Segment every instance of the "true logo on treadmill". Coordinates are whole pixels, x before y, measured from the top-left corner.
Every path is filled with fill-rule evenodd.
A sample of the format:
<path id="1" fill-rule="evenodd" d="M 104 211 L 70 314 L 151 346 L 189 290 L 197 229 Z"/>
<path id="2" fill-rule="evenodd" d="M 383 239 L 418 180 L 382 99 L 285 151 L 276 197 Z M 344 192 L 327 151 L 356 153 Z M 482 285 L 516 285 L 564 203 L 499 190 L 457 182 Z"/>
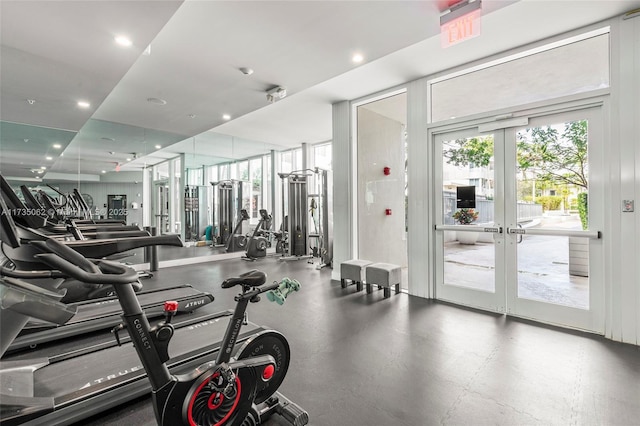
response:
<path id="1" fill-rule="evenodd" d="M 142 369 L 142 366 L 134 366 L 134 367 L 127 369 L 122 370 L 104 377 L 97 378 L 83 385 L 80 389 L 84 389 L 112 380 L 140 370 Z"/>
<path id="2" fill-rule="evenodd" d="M 192 330 L 204 327 L 217 323 L 220 320 L 218 319 L 214 319 L 212 320 L 211 320 L 195 324 L 191 325 L 187 327 L 188 330 Z"/>
<path id="3" fill-rule="evenodd" d="M 205 304 L 205 300 L 203 299 L 198 300 L 189 302 L 185 305 L 185 309 L 193 307 L 200 306 Z"/>

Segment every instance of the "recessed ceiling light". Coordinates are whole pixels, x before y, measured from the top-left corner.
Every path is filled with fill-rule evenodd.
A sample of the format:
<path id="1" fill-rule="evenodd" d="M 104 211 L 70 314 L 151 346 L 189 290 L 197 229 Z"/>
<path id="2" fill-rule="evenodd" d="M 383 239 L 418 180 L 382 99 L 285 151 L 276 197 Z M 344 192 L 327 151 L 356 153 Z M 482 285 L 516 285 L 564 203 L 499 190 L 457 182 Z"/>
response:
<path id="1" fill-rule="evenodd" d="M 160 145 L 155 145 L 156 150 L 157 149 L 161 149 L 163 147 Z"/>
<path id="2" fill-rule="evenodd" d="M 53 158 L 49 156 L 47 156 L 46 159 L 47 160 L 51 161 Z"/>
<path id="3" fill-rule="evenodd" d="M 77 104 L 79 107 L 84 108 L 89 108 L 91 104 L 85 101 L 78 101 Z"/>
<path id="4" fill-rule="evenodd" d="M 61 144 L 54 144 L 51 146 L 55 149 L 61 149 L 62 145 L 61 147 Z"/>
<path id="5" fill-rule="evenodd" d="M 167 103 L 167 101 L 163 99 L 152 97 L 148 98 L 147 97 L 147 101 L 151 103 L 159 104 L 160 105 L 166 105 Z"/>
<path id="6" fill-rule="evenodd" d="M 361 63 L 364 59 L 363 55 L 359 53 L 357 53 L 352 56 L 352 61 L 355 63 Z"/>
<path id="7" fill-rule="evenodd" d="M 131 161 L 131 158 L 126 158 L 126 161 Z"/>
<path id="8" fill-rule="evenodd" d="M 44 170 L 48 169 L 44 166 L 41 166 L 40 169 Z"/>
<path id="9" fill-rule="evenodd" d="M 196 114 L 188 114 L 188 116 L 190 119 L 194 119 L 196 116 Z"/>
<path id="10" fill-rule="evenodd" d="M 107 172 L 104 170 L 103 170 L 100 172 L 104 174 Z"/>
<path id="11" fill-rule="evenodd" d="M 36 101 L 37 100 L 31 99 L 27 99 L 28 104 L 30 105 L 34 105 Z"/>
<path id="12" fill-rule="evenodd" d="M 113 142 L 115 141 L 115 139 L 108 137 L 101 137 L 101 141 L 102 140 Z"/>
<path id="13" fill-rule="evenodd" d="M 244 74 L 246 75 L 250 75 L 254 73 L 253 69 L 245 67 L 242 67 L 238 69 Z"/>
<path id="14" fill-rule="evenodd" d="M 231 118 L 232 117 L 228 114 L 225 114 L 222 116 L 223 120 L 230 120 Z"/>
<path id="15" fill-rule="evenodd" d="M 132 41 L 128 38 L 124 36 L 116 36 L 115 39 L 116 43 L 124 47 L 129 47 L 132 45 Z"/>

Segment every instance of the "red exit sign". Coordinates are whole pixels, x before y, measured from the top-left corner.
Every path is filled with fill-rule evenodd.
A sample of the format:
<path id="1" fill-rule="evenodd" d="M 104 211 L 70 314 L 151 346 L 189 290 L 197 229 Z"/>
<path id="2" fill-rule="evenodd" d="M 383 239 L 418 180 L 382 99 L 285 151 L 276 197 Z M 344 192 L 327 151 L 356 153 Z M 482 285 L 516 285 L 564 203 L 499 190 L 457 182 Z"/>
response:
<path id="1" fill-rule="evenodd" d="M 445 48 L 480 35 L 481 31 L 481 17 L 480 0 L 473 2 L 464 2 L 463 4 L 453 8 L 448 14 L 442 16 L 440 20 L 441 26 L 441 46 Z"/>

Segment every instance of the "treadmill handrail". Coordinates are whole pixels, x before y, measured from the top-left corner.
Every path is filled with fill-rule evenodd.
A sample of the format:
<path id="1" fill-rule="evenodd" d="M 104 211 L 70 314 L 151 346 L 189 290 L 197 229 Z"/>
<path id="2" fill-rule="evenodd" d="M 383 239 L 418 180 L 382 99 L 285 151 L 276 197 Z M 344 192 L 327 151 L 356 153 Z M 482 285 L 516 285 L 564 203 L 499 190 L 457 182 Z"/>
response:
<path id="1" fill-rule="evenodd" d="M 22 270 L 12 269 L 2 266 L 0 269 L 0 276 L 4 277 L 8 277 L 20 279 L 34 279 L 63 278 L 67 278 L 67 276 L 59 271 L 51 270 L 32 270 L 26 271 Z"/>
<path id="2" fill-rule="evenodd" d="M 88 257 L 95 258 L 99 258 L 126 251 L 149 246 L 162 245 L 166 245 L 182 247 L 183 243 L 179 236 L 175 235 L 163 235 L 159 236 L 135 237 L 116 239 L 89 240 L 64 242 L 65 244 L 80 253 Z"/>
<path id="3" fill-rule="evenodd" d="M 45 263 L 57 269 L 71 277 L 86 283 L 93 284 L 128 284 L 138 281 L 137 271 L 125 265 L 115 262 L 104 260 L 89 260 L 74 250 L 55 240 L 49 240 L 45 241 L 34 241 L 30 243 L 44 252 L 34 256 L 40 259 Z"/>
<path id="4" fill-rule="evenodd" d="M 127 251 L 139 248 L 157 245 L 161 245 L 182 247 L 183 243 L 179 235 L 171 234 L 172 235 L 149 236 L 118 238 L 88 240 L 66 241 L 62 243 L 89 258 L 100 258 Z M 49 236 L 37 230 L 22 225 L 18 225 L 18 238 L 22 241 L 47 240 L 54 239 Z"/>

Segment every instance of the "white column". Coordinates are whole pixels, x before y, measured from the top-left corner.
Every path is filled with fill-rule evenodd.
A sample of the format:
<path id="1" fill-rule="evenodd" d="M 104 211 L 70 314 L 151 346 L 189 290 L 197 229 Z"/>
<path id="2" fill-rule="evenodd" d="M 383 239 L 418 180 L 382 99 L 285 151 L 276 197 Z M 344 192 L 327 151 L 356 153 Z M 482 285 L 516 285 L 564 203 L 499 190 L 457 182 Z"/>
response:
<path id="1" fill-rule="evenodd" d="M 332 279 L 340 280 L 340 263 L 354 257 L 354 231 L 355 218 L 353 205 L 354 201 L 354 181 L 353 176 L 357 174 L 353 162 L 353 150 L 351 138 L 351 108 L 348 100 L 333 104 L 332 124 L 333 130 L 332 162 L 333 166 L 333 209 L 334 229 L 333 250 L 333 264 Z"/>
<path id="2" fill-rule="evenodd" d="M 432 178 L 433 168 L 430 160 L 432 151 L 429 146 L 427 138 L 427 125 L 428 109 L 427 92 L 428 88 L 426 78 L 410 82 L 407 87 L 407 104 L 408 198 L 408 232 L 407 239 L 408 261 L 408 290 L 410 294 L 422 297 L 433 297 L 434 280 L 432 275 L 434 258 L 433 254 L 434 222 L 432 203 L 432 189 L 430 185 Z"/>

